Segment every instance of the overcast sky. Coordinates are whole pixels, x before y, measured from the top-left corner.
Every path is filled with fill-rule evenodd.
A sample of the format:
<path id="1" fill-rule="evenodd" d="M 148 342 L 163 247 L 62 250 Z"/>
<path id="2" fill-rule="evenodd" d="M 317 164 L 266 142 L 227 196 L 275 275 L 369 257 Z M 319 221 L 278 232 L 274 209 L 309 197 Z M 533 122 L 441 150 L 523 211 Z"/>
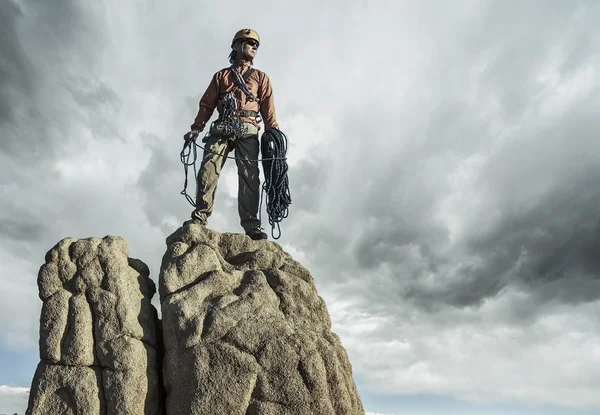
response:
<path id="1" fill-rule="evenodd" d="M 350 358 L 361 397 L 368 411 L 397 415 L 485 414 L 597 414 L 600 410 L 600 165 L 600 2 L 564 0 L 344 1 L 164 2 L 154 1 L 0 0 L 0 386 L 0 412 L 25 411 L 27 389 L 38 361 L 39 298 L 35 279 L 46 252 L 64 237 L 124 236 L 132 256 L 147 262 L 156 281 L 166 237 L 188 218 L 192 208 L 180 193 L 184 178 L 179 153 L 201 96 L 215 71 L 227 66 L 231 39 L 237 30 L 250 26 L 262 36 L 255 66 L 271 77 L 280 127 L 288 137 L 292 204 L 279 243 L 310 270 Z M 219 231 L 242 232 L 236 210 L 237 180 L 234 162 L 228 162 L 221 177 L 210 227 Z"/>

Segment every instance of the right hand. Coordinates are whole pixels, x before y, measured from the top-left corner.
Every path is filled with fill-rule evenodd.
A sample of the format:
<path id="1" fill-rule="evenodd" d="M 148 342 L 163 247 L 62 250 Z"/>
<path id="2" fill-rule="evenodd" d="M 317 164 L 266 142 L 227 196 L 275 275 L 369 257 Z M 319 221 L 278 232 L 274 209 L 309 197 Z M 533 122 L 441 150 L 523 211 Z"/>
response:
<path id="1" fill-rule="evenodd" d="M 198 136 L 200 131 L 196 130 L 191 130 L 193 131 L 190 131 L 184 135 L 184 139 L 185 141 L 189 141 L 193 140 L 195 141 Z"/>

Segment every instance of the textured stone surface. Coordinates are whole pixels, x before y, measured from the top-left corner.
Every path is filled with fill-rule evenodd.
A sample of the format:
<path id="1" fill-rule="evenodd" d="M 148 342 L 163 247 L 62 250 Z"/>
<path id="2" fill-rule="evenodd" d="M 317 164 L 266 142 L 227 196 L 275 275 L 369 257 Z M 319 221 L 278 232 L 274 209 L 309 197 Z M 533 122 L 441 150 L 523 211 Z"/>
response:
<path id="1" fill-rule="evenodd" d="M 39 293 L 43 303 L 40 321 L 40 363 L 33 380 L 27 414 L 161 414 L 163 409 L 157 349 L 157 313 L 150 301 L 157 289 L 149 276 L 149 269 L 143 262 L 128 257 L 128 248 L 123 238 L 108 236 L 102 239 L 96 238 L 81 239 L 65 238 L 46 254 L 46 264 L 41 266 L 38 276 Z"/>
<path id="2" fill-rule="evenodd" d="M 275 243 L 267 241 L 253 241 L 245 235 L 219 233 L 192 223 L 180 229 L 167 239 L 167 250 L 163 258 L 159 282 L 165 344 L 164 379 L 167 395 L 167 413 L 171 415 L 188 414 L 271 415 L 350 415 L 365 414 L 352 377 L 352 369 L 346 353 L 337 336 L 331 332 L 331 322 L 324 302 L 317 293 L 312 276 Z"/>

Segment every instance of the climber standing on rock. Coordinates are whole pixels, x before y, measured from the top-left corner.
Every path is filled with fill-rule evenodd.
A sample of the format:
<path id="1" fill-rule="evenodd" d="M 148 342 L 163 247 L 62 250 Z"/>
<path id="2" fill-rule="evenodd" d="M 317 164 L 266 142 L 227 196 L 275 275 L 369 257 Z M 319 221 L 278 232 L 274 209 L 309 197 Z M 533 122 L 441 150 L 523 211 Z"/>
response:
<path id="1" fill-rule="evenodd" d="M 278 129 L 272 87 L 268 76 L 263 72 L 252 67 L 260 42 L 257 32 L 251 29 L 242 29 L 236 33 L 232 41 L 229 59 L 231 66 L 216 72 L 199 103 L 199 110 L 189 132 L 184 135 L 185 142 L 194 141 L 203 130 L 216 108 L 219 114 L 218 118 L 210 127 L 209 133 L 203 140 L 205 144 L 203 157 L 197 176 L 197 191 L 195 208 L 191 215 L 191 220 L 205 225 L 213 209 L 215 193 L 218 179 L 227 156 L 234 149 L 238 174 L 238 208 L 241 224 L 247 235 L 256 240 L 267 239 L 267 234 L 262 230 L 258 214 L 260 190 L 259 167 L 258 162 L 260 121 L 264 120 L 265 130 Z"/>

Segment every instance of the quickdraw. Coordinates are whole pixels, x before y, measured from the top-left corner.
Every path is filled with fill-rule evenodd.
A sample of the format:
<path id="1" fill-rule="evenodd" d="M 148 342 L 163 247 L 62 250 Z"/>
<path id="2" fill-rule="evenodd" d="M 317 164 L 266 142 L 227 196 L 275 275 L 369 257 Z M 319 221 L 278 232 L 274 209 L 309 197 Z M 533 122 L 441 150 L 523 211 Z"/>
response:
<path id="1" fill-rule="evenodd" d="M 236 137 L 239 137 L 247 133 L 247 128 L 241 121 L 237 109 L 236 101 L 232 91 L 224 96 L 222 101 L 223 107 L 222 113 L 218 119 L 212 122 L 208 134 L 204 137 L 202 141 L 205 142 L 210 138 L 215 137 L 225 138 L 231 141 L 235 141 Z"/>

